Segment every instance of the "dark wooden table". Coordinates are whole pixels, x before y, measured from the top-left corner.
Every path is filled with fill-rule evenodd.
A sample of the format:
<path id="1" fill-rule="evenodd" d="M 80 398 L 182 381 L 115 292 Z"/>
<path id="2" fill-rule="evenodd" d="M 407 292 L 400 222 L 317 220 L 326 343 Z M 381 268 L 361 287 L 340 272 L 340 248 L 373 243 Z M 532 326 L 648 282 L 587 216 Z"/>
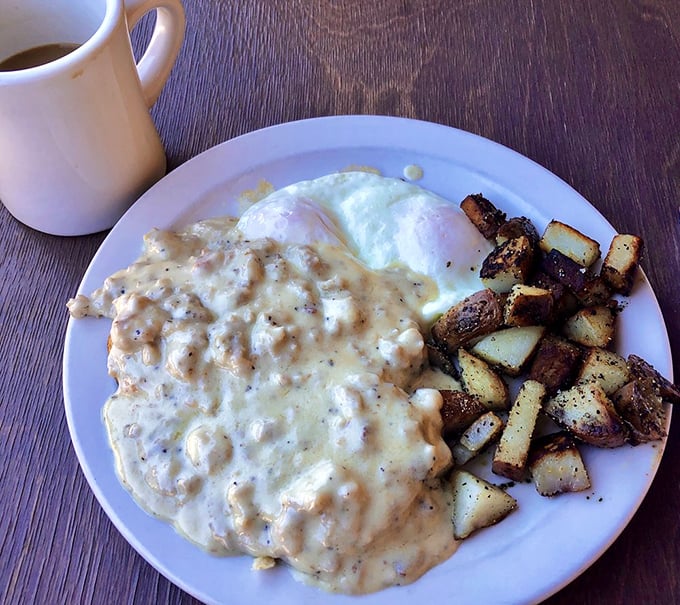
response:
<path id="1" fill-rule="evenodd" d="M 297 119 L 334 114 L 383 114 L 413 117 L 454 126 L 497 140 L 543 165 L 575 187 L 620 230 L 642 234 L 648 244 L 644 268 L 656 292 L 670 333 L 676 376 L 680 376 L 680 230 L 678 212 L 680 184 L 680 3 L 676 0 L 583 0 L 575 3 L 546 0 L 323 0 L 185 0 L 188 22 L 185 44 L 170 80 L 152 112 L 166 147 L 171 169 L 217 143 L 258 128 Z M 88 263 L 106 234 L 75 238 L 57 238 L 34 232 L 15 221 L 3 207 L 0 211 L 0 603 L 191 603 L 195 601 L 153 570 L 119 535 L 98 505 L 80 471 L 70 441 L 63 410 L 61 363 L 67 315 L 64 303 L 75 291 Z M 548 601 L 552 604 L 680 603 L 680 436 L 673 429 L 657 478 L 636 516 L 614 545 L 584 574 Z M 148 22 L 135 32 L 136 41 L 148 34 Z"/>

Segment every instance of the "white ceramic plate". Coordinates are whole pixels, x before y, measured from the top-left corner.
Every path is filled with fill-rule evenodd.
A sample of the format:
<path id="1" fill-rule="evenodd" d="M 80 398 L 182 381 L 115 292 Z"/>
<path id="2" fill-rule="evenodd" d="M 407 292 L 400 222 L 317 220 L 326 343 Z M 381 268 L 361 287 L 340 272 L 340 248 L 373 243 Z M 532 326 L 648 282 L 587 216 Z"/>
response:
<path id="1" fill-rule="evenodd" d="M 105 368 L 109 321 L 88 319 L 68 322 L 64 358 L 64 392 L 67 418 L 75 449 L 87 480 L 106 513 L 132 546 L 160 572 L 192 595 L 208 603 L 250 604 L 266 600 L 280 605 L 314 603 L 341 605 L 348 603 L 399 605 L 406 602 L 519 603 L 538 602 L 561 588 L 597 559 L 625 527 L 645 495 L 660 462 L 663 444 L 621 448 L 615 451 L 587 449 L 584 453 L 593 484 L 592 491 L 550 499 L 540 498 L 530 484 L 517 485 L 509 490 L 520 502 L 520 509 L 500 524 L 465 541 L 454 556 L 411 585 L 361 597 L 329 595 L 294 581 L 285 568 L 259 573 L 250 571 L 250 557 L 212 558 L 177 535 L 171 527 L 143 512 L 118 482 L 101 415 L 102 404 L 115 387 Z M 263 178 L 277 187 L 357 165 L 377 167 L 384 175 L 401 177 L 405 166 L 417 163 L 425 172 L 420 184 L 457 203 L 468 193 L 482 192 L 510 215 L 526 215 L 541 229 L 552 218 L 563 220 L 600 241 L 605 249 L 615 231 L 591 205 L 560 179 L 526 158 L 502 146 L 463 131 L 429 123 L 395 118 L 365 116 L 320 118 L 281 125 L 247 134 L 211 149 L 178 168 L 146 193 L 124 216 L 103 243 L 85 275 L 79 291 L 89 295 L 109 274 L 128 265 L 139 253 L 142 235 L 153 227 L 167 228 L 232 211 L 237 194 L 256 187 Z M 643 275 L 621 317 L 618 351 L 642 355 L 668 377 L 673 370 L 665 325 L 652 290 Z"/>

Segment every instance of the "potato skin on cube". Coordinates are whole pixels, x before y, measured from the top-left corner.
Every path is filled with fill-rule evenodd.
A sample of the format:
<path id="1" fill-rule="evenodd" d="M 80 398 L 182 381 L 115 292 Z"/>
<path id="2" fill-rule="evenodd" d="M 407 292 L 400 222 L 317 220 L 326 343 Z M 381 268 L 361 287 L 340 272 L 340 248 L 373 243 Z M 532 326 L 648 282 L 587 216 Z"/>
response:
<path id="1" fill-rule="evenodd" d="M 571 226 L 556 220 L 552 220 L 547 226 L 543 234 L 539 243 L 540 248 L 548 253 L 552 250 L 557 250 L 566 256 L 570 258 L 584 267 L 590 267 L 601 255 L 599 243 Z"/>
<path id="2" fill-rule="evenodd" d="M 579 306 L 590 306 L 607 303 L 611 297 L 611 290 L 602 277 L 594 274 L 591 270 L 581 265 L 558 250 L 553 249 L 541 259 L 539 270 L 533 280 L 536 286 L 548 287 L 544 283 L 550 284 L 550 279 L 560 284 L 571 292 L 575 298 Z M 557 299 L 562 292 L 554 292 Z"/>
<path id="3" fill-rule="evenodd" d="M 536 489 L 543 496 L 553 496 L 561 493 L 582 491 L 591 488 L 590 479 L 577 446 L 573 438 L 567 432 L 557 432 L 537 438 L 532 443 L 528 461 L 528 466 Z"/>
<path id="4" fill-rule="evenodd" d="M 523 383 L 515 400 L 508 414 L 508 419 L 499 441 L 492 463 L 492 472 L 519 482 L 523 479 L 534 429 L 546 392 L 545 387 L 539 382 L 532 380 L 528 380 Z"/>
<path id="5" fill-rule="evenodd" d="M 487 411 L 487 410 L 477 397 L 468 394 L 462 391 L 450 390 L 440 390 L 443 402 L 440 411 L 443 423 L 442 432 L 443 436 L 449 436 L 461 433 L 480 416 Z"/>
<path id="6" fill-rule="evenodd" d="M 553 299 L 553 311 L 550 320 L 551 324 L 556 323 L 571 315 L 580 308 L 579 301 L 570 289 L 564 284 L 542 270 L 538 270 L 533 274 L 530 284 L 537 287 L 551 291 Z"/>
<path id="7" fill-rule="evenodd" d="M 632 381 L 622 387 L 612 395 L 612 400 L 617 411 L 630 430 L 629 442 L 634 445 L 659 440 L 666 436 L 665 428 L 666 420 L 666 411 L 662 399 L 657 393 L 638 382 Z"/>
<path id="8" fill-rule="evenodd" d="M 549 335 L 542 340 L 534 357 L 529 372 L 528 377 L 544 384 L 549 395 L 553 395 L 557 391 L 571 386 L 581 360 L 581 349 L 576 344 L 554 335 Z"/>
<path id="9" fill-rule="evenodd" d="M 503 318 L 502 307 L 496 294 L 491 289 L 483 289 L 471 295 L 452 307 L 435 322 L 431 330 L 432 339 L 437 346 L 451 354 L 455 354 L 458 348 L 465 345 L 474 339 L 494 331 L 502 324 Z"/>
<path id="10" fill-rule="evenodd" d="M 617 234 L 613 239 L 602 266 L 601 276 L 614 291 L 624 295 L 629 295 L 632 290 L 644 249 L 644 243 L 641 237 L 627 234 Z"/>
<path id="11" fill-rule="evenodd" d="M 478 230 L 486 239 L 490 239 L 494 238 L 498 229 L 505 222 L 506 214 L 495 208 L 497 207 L 480 193 L 466 196 L 460 204 L 460 207 L 469 219 Z"/>
<path id="12" fill-rule="evenodd" d="M 502 489 L 462 469 L 457 469 L 452 472 L 450 479 L 452 489 L 453 501 L 452 519 L 455 539 L 459 540 L 464 539 L 477 530 L 490 526 L 502 520 L 517 507 L 517 501 Z"/>
<path id="13" fill-rule="evenodd" d="M 585 282 L 582 288 L 574 293 L 580 304 L 584 306 L 592 306 L 605 304 L 611 299 L 612 293 L 610 288 L 600 276 L 587 275 Z"/>
<path id="14" fill-rule="evenodd" d="M 552 249 L 543 258 L 540 264 L 540 270 L 551 278 L 562 284 L 568 288 L 573 292 L 577 292 L 583 289 L 586 284 L 589 277 L 586 268 L 556 249 Z"/>
<path id="15" fill-rule="evenodd" d="M 558 424 L 581 441 L 597 447 L 612 448 L 618 447 L 624 444 L 628 436 L 628 430 L 616 410 L 613 403 L 607 396 L 601 386 L 595 382 L 588 382 L 575 385 L 566 391 L 562 391 L 544 403 L 544 411 Z"/>
<path id="16" fill-rule="evenodd" d="M 428 356 L 428 361 L 431 366 L 437 368 L 446 374 L 456 379 L 459 377 L 457 369 L 445 350 L 442 350 L 442 348 L 434 342 L 428 341 L 425 345 Z"/>
<path id="17" fill-rule="evenodd" d="M 637 382 L 649 382 L 652 388 L 658 389 L 659 395 L 664 402 L 672 404 L 680 404 L 680 388 L 661 375 L 653 366 L 643 359 L 636 355 L 632 354 L 627 357 L 627 364 L 630 373 Z"/>

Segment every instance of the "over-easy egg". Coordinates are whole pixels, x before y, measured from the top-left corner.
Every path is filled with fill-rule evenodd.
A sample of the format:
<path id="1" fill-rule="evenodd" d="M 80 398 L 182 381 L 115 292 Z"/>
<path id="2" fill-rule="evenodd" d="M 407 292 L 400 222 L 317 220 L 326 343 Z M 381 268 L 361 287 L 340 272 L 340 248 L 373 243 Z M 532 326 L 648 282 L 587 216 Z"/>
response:
<path id="1" fill-rule="evenodd" d="M 435 297 L 425 302 L 422 311 L 425 320 L 431 319 L 473 292 L 483 288 L 478 276 L 480 263 L 492 248 L 455 204 L 417 185 L 367 172 L 342 172 L 296 183 L 272 193 L 249 208 L 239 220 L 238 227 L 248 238 L 268 237 L 282 243 L 308 244 L 319 242 L 346 247 L 369 268 L 376 269 L 404 266 L 433 280 L 438 290 Z"/>

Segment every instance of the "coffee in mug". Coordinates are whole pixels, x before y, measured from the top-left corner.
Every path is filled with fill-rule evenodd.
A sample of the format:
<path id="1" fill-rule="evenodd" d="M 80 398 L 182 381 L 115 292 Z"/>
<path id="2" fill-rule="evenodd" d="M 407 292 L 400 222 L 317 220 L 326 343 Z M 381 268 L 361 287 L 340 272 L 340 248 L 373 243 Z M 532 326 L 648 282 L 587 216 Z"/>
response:
<path id="1" fill-rule="evenodd" d="M 68 54 L 80 46 L 79 44 L 68 43 L 56 44 L 52 43 L 34 47 L 18 53 L 0 62 L 0 71 L 13 71 L 31 68 L 51 62 Z"/>
<path id="2" fill-rule="evenodd" d="M 185 21 L 181 0 L 0 0 L 0 200 L 17 219 L 39 231 L 59 235 L 82 235 L 110 228 L 139 196 L 166 173 L 165 152 L 148 110 L 157 98 L 173 66 L 183 40 Z M 128 33 L 144 14 L 156 10 L 156 25 L 150 42 L 139 63 L 135 62 Z"/>

